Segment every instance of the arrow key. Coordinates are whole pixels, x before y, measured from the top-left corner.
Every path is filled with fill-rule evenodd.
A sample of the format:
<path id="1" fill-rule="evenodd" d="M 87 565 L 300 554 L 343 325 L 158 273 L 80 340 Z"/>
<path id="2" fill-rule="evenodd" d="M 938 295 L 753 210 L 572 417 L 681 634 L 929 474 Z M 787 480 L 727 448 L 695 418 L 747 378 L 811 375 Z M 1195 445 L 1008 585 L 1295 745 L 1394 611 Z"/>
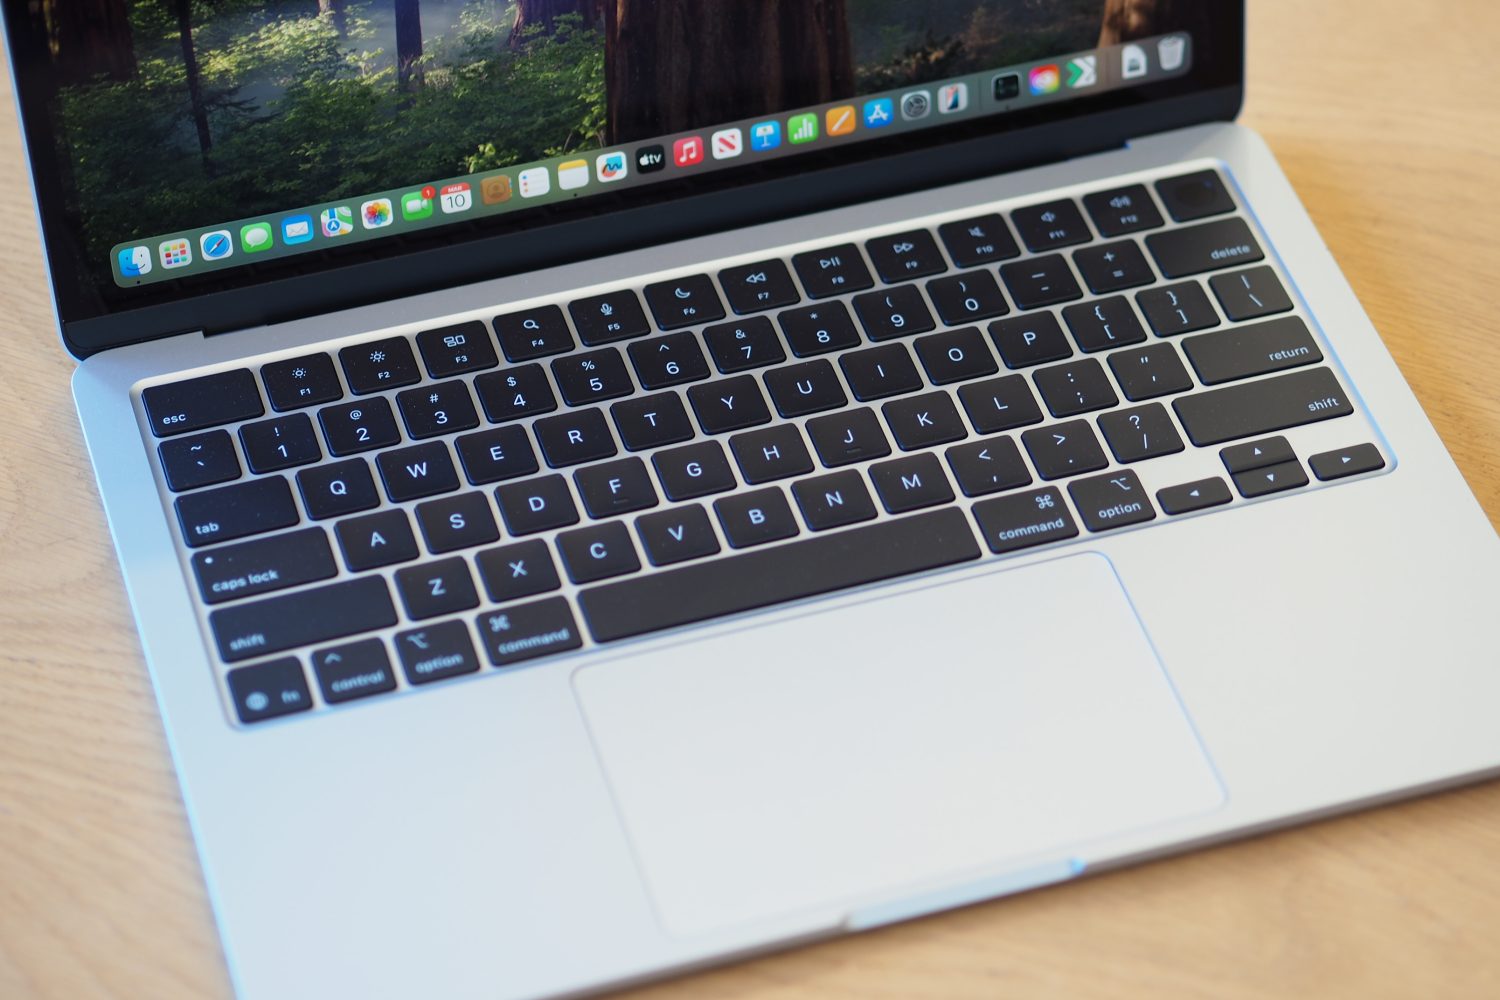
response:
<path id="1" fill-rule="evenodd" d="M 1161 508 L 1167 515 L 1180 515 L 1228 503 L 1233 499 L 1229 487 L 1220 477 L 1205 479 L 1165 488 L 1157 492 L 1156 497 Z"/>
<path id="2" fill-rule="evenodd" d="M 1380 470 L 1387 464 L 1375 445 L 1366 443 L 1339 450 L 1314 455 L 1308 461 L 1314 473 L 1320 481 L 1328 481 Z"/>
<path id="3" fill-rule="evenodd" d="M 1233 477 L 1236 487 L 1247 500 L 1308 485 L 1309 480 L 1300 463 L 1293 460 L 1278 464 L 1236 474 Z"/>
<path id="4" fill-rule="evenodd" d="M 1287 439 L 1283 435 L 1222 448 L 1219 454 L 1229 473 L 1235 474 L 1290 462 L 1295 463 L 1296 456 Z"/>

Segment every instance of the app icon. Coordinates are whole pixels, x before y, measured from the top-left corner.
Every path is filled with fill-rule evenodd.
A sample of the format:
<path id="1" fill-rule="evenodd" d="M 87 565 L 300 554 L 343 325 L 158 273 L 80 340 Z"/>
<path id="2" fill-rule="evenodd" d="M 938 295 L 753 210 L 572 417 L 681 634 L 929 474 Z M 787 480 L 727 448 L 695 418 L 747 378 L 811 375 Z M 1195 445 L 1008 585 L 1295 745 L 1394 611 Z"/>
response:
<path id="1" fill-rule="evenodd" d="M 775 148 L 781 144 L 782 138 L 781 126 L 779 121 L 771 120 L 756 123 L 750 127 L 751 148 L 756 151 L 763 151 Z"/>
<path id="2" fill-rule="evenodd" d="M 628 176 L 628 160 L 626 154 L 622 151 L 613 151 L 596 156 L 596 173 L 598 180 L 602 183 L 609 183 L 621 180 Z"/>
<path id="3" fill-rule="evenodd" d="M 361 214 L 362 224 L 365 229 L 374 229 L 389 226 L 393 221 L 393 208 L 390 198 L 379 198 L 364 202 L 361 207 Z"/>
<path id="4" fill-rule="evenodd" d="M 273 232 L 269 223 L 263 222 L 257 222 L 240 227 L 240 241 L 241 249 L 247 253 L 261 252 L 269 249 L 274 245 Z"/>
<path id="5" fill-rule="evenodd" d="M 546 195 L 550 190 L 550 173 L 546 167 L 538 167 L 521 171 L 519 175 L 519 186 L 521 195 L 524 199 Z"/>
<path id="6" fill-rule="evenodd" d="M 1097 83 L 1097 61 L 1095 55 L 1089 55 L 1070 60 L 1068 67 L 1068 75 L 1067 84 L 1069 88 L 1076 89 L 1091 87 Z"/>
<path id="7" fill-rule="evenodd" d="M 863 118 L 866 129 L 875 129 L 887 126 L 894 120 L 894 105 L 890 99 L 881 98 L 868 101 L 863 105 Z"/>
<path id="8" fill-rule="evenodd" d="M 584 187 L 588 183 L 589 177 L 588 163 L 584 160 L 580 159 L 562 162 L 557 169 L 560 190 L 572 190 Z"/>
<path id="9" fill-rule="evenodd" d="M 1036 67 L 1031 70 L 1029 76 L 1029 83 L 1031 94 L 1037 96 L 1055 93 L 1060 88 L 1060 75 L 1058 66 L 1052 64 L 1043 66 Z"/>
<path id="10" fill-rule="evenodd" d="M 665 151 L 663 146 L 657 144 L 636 149 L 635 156 L 638 171 L 643 174 L 655 172 L 661 170 L 665 167 Z"/>
<path id="11" fill-rule="evenodd" d="M 814 114 L 800 114 L 788 119 L 786 129 L 789 142 L 794 145 L 803 144 L 814 141 L 818 138 L 819 134 L 818 116 Z"/>
<path id="12" fill-rule="evenodd" d="M 967 84 L 962 82 L 942 86 L 939 91 L 938 102 L 938 109 L 940 113 L 947 114 L 962 112 L 968 107 L 968 91 Z"/>
<path id="13" fill-rule="evenodd" d="M 199 241 L 201 254 L 204 260 L 219 260 L 231 256 L 233 251 L 233 241 L 230 232 L 226 230 L 220 230 L 201 235 Z"/>
<path id="14" fill-rule="evenodd" d="M 731 128 L 714 132 L 711 138 L 711 147 L 714 158 L 719 160 L 735 158 L 741 155 L 743 151 L 743 136 L 740 128 Z"/>
<path id="15" fill-rule="evenodd" d="M 1186 46 L 1186 39 L 1180 35 L 1175 35 L 1159 40 L 1158 45 L 1158 58 L 1162 70 L 1169 72 L 1175 71 L 1181 68 L 1184 62 Z"/>
<path id="16" fill-rule="evenodd" d="M 472 191 L 469 183 L 459 182 L 443 186 L 439 193 L 439 203 L 443 214 L 453 214 L 468 211 L 472 206 Z"/>
<path id="17" fill-rule="evenodd" d="M 901 110 L 903 118 L 910 120 L 925 118 L 931 112 L 931 100 L 930 95 L 926 90 L 910 92 L 901 97 Z"/>
<path id="18" fill-rule="evenodd" d="M 403 219 L 409 221 L 425 219 L 432 216 L 434 211 L 433 200 L 437 191 L 429 186 L 402 195 L 400 201 Z"/>
<path id="19" fill-rule="evenodd" d="M 118 252 L 117 260 L 122 276 L 127 277 L 136 277 L 149 273 L 152 269 L 152 259 L 148 246 L 136 246 L 123 249 Z"/>
<path id="20" fill-rule="evenodd" d="M 994 99 L 1001 102 L 1013 100 L 1020 96 L 1020 76 L 1016 73 L 1008 73 L 995 76 L 992 82 L 992 90 Z"/>
<path id="21" fill-rule="evenodd" d="M 164 241 L 159 244 L 159 255 L 163 269 L 171 269 L 188 265 L 193 261 L 190 243 L 187 239 L 180 238 Z"/>
<path id="22" fill-rule="evenodd" d="M 501 203 L 509 200 L 512 195 L 512 182 L 508 175 L 500 174 L 483 178 L 480 183 L 482 202 L 487 205 Z"/>
<path id="23" fill-rule="evenodd" d="M 851 105 L 843 105 L 829 109 L 825 112 L 824 121 L 826 133 L 830 136 L 838 136 L 850 134 L 855 131 L 857 122 L 856 109 Z"/>
<path id="24" fill-rule="evenodd" d="M 310 215 L 303 214 L 282 219 L 281 226 L 283 243 L 287 245 L 293 245 L 307 242 L 313 239 L 313 222 Z"/>
<path id="25" fill-rule="evenodd" d="M 695 165 L 702 162 L 704 158 L 704 151 L 702 138 L 697 135 L 676 140 L 673 150 L 673 161 L 676 166 L 683 167 Z"/>
<path id="26" fill-rule="evenodd" d="M 1134 79 L 1146 75 L 1149 69 L 1149 64 L 1147 54 L 1141 46 L 1134 44 L 1128 44 L 1121 50 L 1121 57 L 1122 75 L 1124 79 Z"/>
<path id="27" fill-rule="evenodd" d="M 333 238 L 347 235 L 353 232 L 353 214 L 351 208 L 343 206 L 323 210 L 319 215 L 320 230 L 325 237 Z"/>

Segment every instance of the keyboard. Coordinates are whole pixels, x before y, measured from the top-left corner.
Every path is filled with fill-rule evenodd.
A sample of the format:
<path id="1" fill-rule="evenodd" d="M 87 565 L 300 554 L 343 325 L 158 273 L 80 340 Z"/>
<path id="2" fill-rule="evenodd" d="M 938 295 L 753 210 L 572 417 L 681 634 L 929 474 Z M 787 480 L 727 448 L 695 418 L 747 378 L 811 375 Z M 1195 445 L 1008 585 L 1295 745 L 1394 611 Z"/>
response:
<path id="1" fill-rule="evenodd" d="M 897 226 L 783 254 L 662 276 L 584 296 L 446 320 L 411 335 L 378 333 L 311 351 L 153 380 L 138 389 L 138 412 L 232 718 L 243 724 L 329 710 L 470 675 L 501 674 L 566 653 L 893 578 L 1157 525 L 1377 473 L 1389 462 L 1334 368 L 1222 175 L 1211 168 Z M 1287 432 L 1342 420 L 1304 460 Z"/>

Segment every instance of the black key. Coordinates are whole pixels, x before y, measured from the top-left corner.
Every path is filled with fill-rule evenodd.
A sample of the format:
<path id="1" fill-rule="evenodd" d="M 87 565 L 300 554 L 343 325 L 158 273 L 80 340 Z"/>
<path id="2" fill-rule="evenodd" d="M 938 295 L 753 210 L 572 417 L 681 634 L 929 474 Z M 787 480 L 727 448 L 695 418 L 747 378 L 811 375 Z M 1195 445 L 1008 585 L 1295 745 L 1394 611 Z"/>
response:
<path id="1" fill-rule="evenodd" d="M 306 414 L 292 414 L 241 426 L 240 436 L 250 470 L 257 473 L 266 473 L 318 461 L 323 455 L 310 420 Z"/>
<path id="2" fill-rule="evenodd" d="M 618 451 L 601 408 L 591 408 L 538 419 L 532 427 L 545 460 L 550 467 L 557 468 L 612 457 Z"/>
<path id="3" fill-rule="evenodd" d="M 585 590 L 578 597 L 582 613 L 595 641 L 605 642 L 972 560 L 980 553 L 961 511 L 949 509 L 883 522 L 781 546 L 656 573 Z"/>
<path id="4" fill-rule="evenodd" d="M 858 346 L 861 340 L 846 307 L 840 301 L 782 311 L 777 317 L 786 340 L 793 354 L 799 357 L 807 357 Z"/>
<path id="5" fill-rule="evenodd" d="M 1168 343 L 1160 343 L 1133 350 L 1120 351 L 1108 356 L 1109 366 L 1126 398 L 1133 401 L 1145 400 L 1190 389 L 1193 383 L 1174 347 Z"/>
<path id="6" fill-rule="evenodd" d="M 269 592 L 335 576 L 337 570 L 324 531 L 318 527 L 246 542 L 193 554 L 192 565 L 204 603 L 213 604 Z"/>
<path id="7" fill-rule="evenodd" d="M 862 477 L 857 472 L 851 470 L 826 475 L 792 484 L 792 492 L 809 528 L 816 532 L 873 519 L 877 514 Z"/>
<path id="8" fill-rule="evenodd" d="M 1207 170 L 1156 182 L 1157 190 L 1173 219 L 1179 222 L 1186 222 L 1213 215 L 1233 211 L 1235 207 L 1233 200 L 1215 171 Z"/>
<path id="9" fill-rule="evenodd" d="M 715 441 L 704 441 L 699 443 L 656 453 L 652 460 L 663 489 L 669 499 L 674 501 L 699 497 L 732 489 L 737 485 L 721 446 Z"/>
<path id="10" fill-rule="evenodd" d="M 242 723 L 251 723 L 311 709 L 312 701 L 300 663 L 295 657 L 288 657 L 233 670 L 228 673 L 227 680 L 238 717 Z"/>
<path id="11" fill-rule="evenodd" d="M 377 464 L 388 496 L 396 503 L 423 498 L 458 489 L 460 484 L 447 448 L 442 442 L 431 442 L 426 444 L 385 452 L 377 457 Z"/>
<path id="12" fill-rule="evenodd" d="M 175 505 L 184 540 L 189 547 L 197 547 L 291 526 L 300 520 L 286 480 L 279 476 L 194 493 L 177 498 Z"/>
<path id="13" fill-rule="evenodd" d="M 635 386 L 617 350 L 612 347 L 595 351 L 572 355 L 551 362 L 554 376 L 563 399 L 569 406 L 581 406 L 629 395 L 635 391 Z"/>
<path id="14" fill-rule="evenodd" d="M 806 430 L 823 465 L 832 468 L 889 455 L 891 448 L 879 421 L 872 409 L 866 407 L 815 418 L 807 422 Z"/>
<path id="15" fill-rule="evenodd" d="M 564 598 L 552 598 L 483 614 L 476 621 L 484 648 L 491 663 L 497 667 L 504 667 L 530 659 L 578 648 L 583 644 L 570 605 Z"/>
<path id="16" fill-rule="evenodd" d="M 400 434 L 388 402 L 383 396 L 325 408 L 319 411 L 319 419 L 330 453 L 336 456 L 344 456 L 374 449 L 388 447 L 400 442 Z"/>
<path id="17" fill-rule="evenodd" d="M 548 545 L 540 540 L 531 540 L 487 550 L 476 555 L 476 563 L 489 600 L 494 603 L 501 603 L 558 589 L 561 585 Z"/>
<path id="18" fill-rule="evenodd" d="M 786 354 L 770 320 L 762 315 L 709 327 L 702 332 L 716 366 L 721 373 L 731 374 L 785 361 Z"/>
<path id="19" fill-rule="evenodd" d="M 675 393 L 667 392 L 626 400 L 612 405 L 610 412 L 625 448 L 631 451 L 640 451 L 691 439 L 694 435 L 694 430 L 679 396 Z"/>
<path id="20" fill-rule="evenodd" d="M 1007 367 L 1017 369 L 1070 357 L 1073 352 L 1054 315 L 1050 312 L 1041 312 L 998 321 L 989 325 L 989 333 Z"/>
<path id="21" fill-rule="evenodd" d="M 1069 492 L 1082 520 L 1089 531 L 1097 533 L 1146 522 L 1154 519 L 1156 515 L 1149 498 L 1135 473 L 1129 470 L 1118 470 L 1101 476 L 1075 481 L 1069 485 Z"/>
<path id="22" fill-rule="evenodd" d="M 873 281 L 857 248 L 851 243 L 795 255 L 791 261 L 806 292 L 812 299 L 862 290 L 873 286 Z"/>
<path id="23" fill-rule="evenodd" d="M 726 433 L 769 422 L 771 415 L 757 382 L 752 376 L 742 375 L 703 385 L 694 386 L 688 390 L 689 402 L 704 432 L 708 434 Z"/>
<path id="24" fill-rule="evenodd" d="M 148 388 L 142 391 L 142 399 L 153 434 L 158 437 L 168 437 L 222 424 L 257 417 L 263 414 L 264 409 L 254 377 L 246 368 Z"/>
<path id="25" fill-rule="evenodd" d="M 316 651 L 312 654 L 311 661 L 325 702 L 336 704 L 390 691 L 396 689 L 396 681 L 384 643 L 378 639 L 368 639 Z"/>
<path id="26" fill-rule="evenodd" d="M 883 345 L 843 354 L 839 359 L 839 364 L 855 398 L 861 401 L 871 401 L 922 389 L 924 385 L 905 347 L 899 343 Z"/>
<path id="27" fill-rule="evenodd" d="M 236 479 L 242 474 L 231 436 L 225 430 L 216 430 L 195 436 L 164 441 L 159 447 L 159 454 L 165 479 L 170 489 L 177 492 L 199 488 Z"/>
<path id="28" fill-rule="evenodd" d="M 1080 298 L 1082 293 L 1065 260 L 1061 255 L 1053 254 L 1001 266 L 1001 275 L 1019 309 L 1028 310 Z"/>
<path id="29" fill-rule="evenodd" d="M 967 431 L 950 397 L 945 392 L 935 392 L 883 404 L 882 412 L 899 446 L 907 452 L 962 439 L 967 436 Z"/>
<path id="30" fill-rule="evenodd" d="M 1008 437 L 998 437 L 990 439 L 956 446 L 947 450 L 945 456 L 963 493 L 971 498 L 1029 485 L 1032 481 L 1032 477 L 1014 441 Z"/>
<path id="31" fill-rule="evenodd" d="M 1018 375 L 1009 375 L 962 387 L 959 391 L 959 397 L 975 428 L 980 434 L 988 434 L 1036 423 L 1043 419 L 1042 413 L 1025 379 Z"/>
<path id="32" fill-rule="evenodd" d="M 473 383 L 488 420 L 493 424 L 557 410 L 557 403 L 542 367 L 537 363 L 479 375 Z"/>
<path id="33" fill-rule="evenodd" d="M 1080 349 L 1087 353 L 1138 343 L 1146 339 L 1146 335 L 1127 299 L 1121 295 L 1106 299 L 1069 306 L 1062 310 L 1062 314 Z"/>
<path id="34" fill-rule="evenodd" d="M 1197 282 L 1192 281 L 1156 289 L 1148 289 L 1137 294 L 1137 302 L 1157 336 L 1165 337 L 1198 331 L 1219 325 L 1220 320 L 1203 289 Z"/>
<path id="35" fill-rule="evenodd" d="M 1239 218 L 1231 218 L 1191 227 L 1170 230 L 1145 237 L 1147 247 L 1165 278 L 1177 278 L 1262 260 L 1264 255 L 1245 221 Z"/>
<path id="36" fill-rule="evenodd" d="M 1108 462 L 1088 422 L 1077 420 L 1027 431 L 1022 434 L 1022 441 L 1039 475 L 1043 480 L 1054 480 L 1106 468 Z"/>
<path id="37" fill-rule="evenodd" d="M 1173 403 L 1179 419 L 1194 445 L 1204 446 L 1268 433 L 1350 414 L 1353 410 L 1350 400 L 1329 368 L 1317 368 L 1181 397 Z"/>
<path id="38" fill-rule="evenodd" d="M 1282 464 L 1265 467 L 1235 474 L 1231 477 L 1240 493 L 1247 499 L 1251 499 L 1305 486 L 1310 481 L 1299 462 L 1291 461 Z"/>
<path id="39" fill-rule="evenodd" d="M 724 308 L 710 278 L 703 273 L 649 285 L 644 289 L 647 301 L 660 329 L 669 330 L 715 321 L 724 317 Z"/>
<path id="40" fill-rule="evenodd" d="M 937 457 L 931 454 L 920 454 L 897 459 L 872 466 L 868 471 L 885 508 L 889 513 L 898 514 L 951 502 L 955 497 Z"/>
<path id="41" fill-rule="evenodd" d="M 387 510 L 338 522 L 335 531 L 344 559 L 350 570 L 358 572 L 412 560 L 418 557 L 419 551 L 406 514 L 404 510 Z"/>
<path id="42" fill-rule="evenodd" d="M 408 618 L 419 620 L 477 607 L 479 600 L 467 562 L 461 556 L 401 569 L 395 572 L 395 582 Z"/>
<path id="43" fill-rule="evenodd" d="M 798 535 L 796 522 L 781 489 L 771 487 L 764 489 L 735 495 L 715 501 L 714 508 L 730 546 L 734 548 L 745 548 Z"/>
<path id="44" fill-rule="evenodd" d="M 1135 241 L 1125 240 L 1075 251 L 1074 260 L 1086 284 L 1094 294 L 1104 294 L 1149 284 L 1155 280 L 1155 275 Z"/>
<path id="45" fill-rule="evenodd" d="M 733 436 L 729 441 L 746 483 L 756 485 L 811 472 L 814 466 L 809 452 L 797 427 L 791 424 L 782 424 Z"/>
<path id="46" fill-rule="evenodd" d="M 1164 406 L 1158 403 L 1152 403 L 1141 407 L 1104 414 L 1099 417 L 1099 426 L 1116 460 L 1124 465 L 1183 451 L 1185 446 Z"/>
<path id="47" fill-rule="evenodd" d="M 731 307 L 735 313 L 742 315 L 793 304 L 800 300 L 800 296 L 784 263 L 774 259 L 726 269 L 719 273 L 719 279 Z"/>
<path id="48" fill-rule="evenodd" d="M 1091 241 L 1092 236 L 1076 204 L 1070 198 L 1015 210 L 1011 214 L 1011 219 L 1027 248 L 1035 253 Z"/>
<path id="49" fill-rule="evenodd" d="M 765 383 L 773 402 L 781 416 L 791 418 L 838 408 L 846 405 L 848 401 L 833 366 L 827 360 L 818 360 L 771 370 L 764 375 Z"/>
<path id="50" fill-rule="evenodd" d="M 466 322 L 424 331 L 418 334 L 416 340 L 418 350 L 432 378 L 443 379 L 495 367 L 499 362 L 488 327 L 480 320 Z"/>
<path id="51" fill-rule="evenodd" d="M 628 530 L 622 522 L 608 522 L 561 533 L 557 538 L 557 546 L 569 579 L 576 584 L 584 584 L 637 571 L 641 567 Z"/>
<path id="52" fill-rule="evenodd" d="M 394 625 L 397 618 L 384 577 L 371 575 L 347 581 L 218 609 L 208 617 L 221 659 L 233 662 L 297 647 L 315 644 Z"/>
<path id="53" fill-rule="evenodd" d="M 343 389 L 331 359 L 327 354 L 319 353 L 292 359 L 269 363 L 262 367 L 260 374 L 273 409 L 281 412 L 338 400 L 343 396 Z"/>
<path id="54" fill-rule="evenodd" d="M 378 506 L 380 501 L 367 462 L 361 458 L 344 461 L 302 470 L 297 475 L 298 486 L 309 517 L 318 520 L 345 515 Z"/>
<path id="55" fill-rule="evenodd" d="M 495 496 L 507 530 L 514 537 L 578 523 L 579 516 L 564 478 L 554 474 L 520 482 L 504 484 L 496 488 Z"/>
<path id="56" fill-rule="evenodd" d="M 643 387 L 649 391 L 708 378 L 711 374 L 695 334 L 686 331 L 635 342 L 629 345 L 628 352 Z"/>
<path id="57" fill-rule="evenodd" d="M 1376 446 L 1366 443 L 1334 451 L 1321 453 L 1311 457 L 1308 462 L 1319 481 L 1329 481 L 1383 469 L 1386 463 Z"/>
<path id="58" fill-rule="evenodd" d="M 467 386 L 464 382 L 456 380 L 404 391 L 397 395 L 397 401 L 409 436 L 415 440 L 478 427 L 479 419 Z"/>
<path id="59" fill-rule="evenodd" d="M 931 234 L 925 230 L 913 230 L 875 238 L 866 243 L 866 249 L 882 281 L 891 284 L 940 273 L 948 268 Z"/>
<path id="60" fill-rule="evenodd" d="M 694 504 L 644 516 L 636 520 L 636 529 L 648 559 L 653 566 L 663 566 L 719 553 L 721 548 L 706 512 L 701 506 Z"/>
<path id="61" fill-rule="evenodd" d="M 990 214 L 972 219 L 943 225 L 938 232 L 950 255 L 959 267 L 971 267 L 1007 259 L 1019 255 L 1020 249 L 999 214 Z"/>
<path id="62" fill-rule="evenodd" d="M 1323 357 L 1302 319 L 1292 316 L 1246 326 L 1236 326 L 1219 332 L 1186 338 L 1182 346 L 1202 382 L 1211 385 L 1321 362 Z"/>
<path id="63" fill-rule="evenodd" d="M 945 325 L 955 326 L 1006 314 L 1010 310 L 994 278 L 989 271 L 974 271 L 931 280 L 927 284 L 927 292 Z"/>
<path id="64" fill-rule="evenodd" d="M 1161 216 L 1144 185 L 1134 185 L 1092 194 L 1084 197 L 1083 204 L 1099 232 L 1106 238 L 1112 238 L 1139 231 L 1159 227 L 1164 224 Z"/>
<path id="65" fill-rule="evenodd" d="M 507 425 L 456 438 L 454 444 L 468 481 L 471 485 L 481 485 L 531 474 L 539 469 L 536 455 L 523 428 L 515 425 Z"/>
<path id="66" fill-rule="evenodd" d="M 636 293 L 628 288 L 575 300 L 569 304 L 569 312 L 580 339 L 586 346 L 597 346 L 648 334 L 651 328 Z"/>
<path id="67" fill-rule="evenodd" d="M 1053 416 L 1061 418 L 1110 407 L 1118 404 L 1118 398 L 1100 362 L 1093 357 L 1037 371 L 1033 378 L 1044 402 Z"/>
<path id="68" fill-rule="evenodd" d="M 403 670 L 409 683 L 416 685 L 475 672 L 480 668 L 467 629 L 462 621 L 450 621 L 398 633 L 394 639 Z"/>
<path id="69" fill-rule="evenodd" d="M 857 296 L 852 300 L 861 323 L 869 339 L 876 342 L 933 330 L 936 325 L 918 288 L 914 285 L 904 285 Z"/>
<path id="70" fill-rule="evenodd" d="M 416 518 L 429 552 L 439 554 L 491 543 L 499 538 L 499 532 L 486 495 L 478 491 L 421 503 L 415 509 Z"/>
<path id="71" fill-rule="evenodd" d="M 512 363 L 526 361 L 572 350 L 575 346 L 572 334 L 560 308 L 555 305 L 546 305 L 494 317 L 493 323 L 504 355 Z"/>
<path id="72" fill-rule="evenodd" d="M 1003 554 L 1078 536 L 1078 528 L 1057 489 L 1048 487 L 1021 493 L 984 500 L 974 504 L 972 511 L 984 540 L 993 553 Z"/>
<path id="73" fill-rule="evenodd" d="M 937 386 L 994 374 L 999 366 L 976 326 L 919 338 L 914 343 L 919 359 L 931 382 Z"/>
<path id="74" fill-rule="evenodd" d="M 1232 497 L 1228 487 L 1221 478 L 1213 477 L 1162 489 L 1157 492 L 1156 499 L 1163 512 L 1169 515 L 1179 515 L 1229 503 Z"/>
<path id="75" fill-rule="evenodd" d="M 575 472 L 574 479 L 586 511 L 590 517 L 597 519 L 658 506 L 659 501 L 644 463 L 639 457 L 628 458 L 587 467 Z"/>
<path id="76" fill-rule="evenodd" d="M 1226 447 L 1220 450 L 1220 457 L 1228 472 L 1232 474 L 1295 461 L 1296 455 L 1286 437 L 1278 436 Z"/>
<path id="77" fill-rule="evenodd" d="M 1228 318 L 1235 322 L 1259 318 L 1290 310 L 1294 305 L 1270 266 L 1262 266 L 1231 274 L 1216 275 L 1210 279 L 1209 284 Z"/>
<path id="78" fill-rule="evenodd" d="M 358 396 L 411 384 L 420 381 L 421 374 L 409 343 L 405 337 L 393 337 L 345 348 L 338 353 L 351 391 Z"/>

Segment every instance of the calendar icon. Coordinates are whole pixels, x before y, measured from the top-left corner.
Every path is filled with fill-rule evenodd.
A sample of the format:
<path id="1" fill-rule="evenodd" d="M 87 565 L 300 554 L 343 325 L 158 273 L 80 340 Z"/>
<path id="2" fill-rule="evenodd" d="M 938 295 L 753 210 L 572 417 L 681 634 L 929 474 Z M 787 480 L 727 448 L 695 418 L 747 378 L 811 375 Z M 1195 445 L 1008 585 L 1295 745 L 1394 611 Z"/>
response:
<path id="1" fill-rule="evenodd" d="M 161 242 L 159 246 L 159 256 L 164 269 L 172 269 L 190 264 L 193 260 L 190 241 L 186 239 L 175 239 Z"/>

